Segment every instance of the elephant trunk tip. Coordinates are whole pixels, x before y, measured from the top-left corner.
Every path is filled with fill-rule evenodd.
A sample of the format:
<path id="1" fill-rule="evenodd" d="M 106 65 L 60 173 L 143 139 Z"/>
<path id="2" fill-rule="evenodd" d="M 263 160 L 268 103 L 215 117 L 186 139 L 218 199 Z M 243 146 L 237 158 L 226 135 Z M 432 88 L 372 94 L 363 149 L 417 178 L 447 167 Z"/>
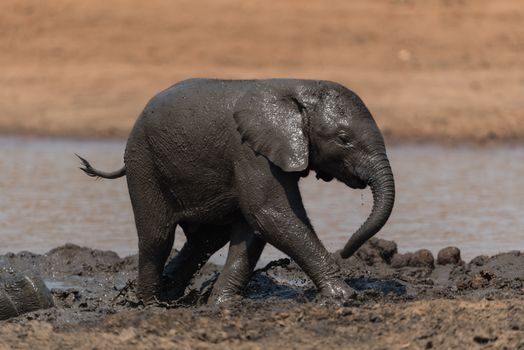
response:
<path id="1" fill-rule="evenodd" d="M 372 174 L 369 178 L 368 183 L 372 192 L 373 198 L 373 206 L 370 214 L 366 220 L 358 230 L 353 234 L 344 247 L 339 253 L 341 257 L 345 259 L 351 256 L 370 238 L 380 231 L 390 217 L 393 207 L 395 199 L 395 188 L 393 175 L 387 158 L 383 158 L 374 169 Z"/>

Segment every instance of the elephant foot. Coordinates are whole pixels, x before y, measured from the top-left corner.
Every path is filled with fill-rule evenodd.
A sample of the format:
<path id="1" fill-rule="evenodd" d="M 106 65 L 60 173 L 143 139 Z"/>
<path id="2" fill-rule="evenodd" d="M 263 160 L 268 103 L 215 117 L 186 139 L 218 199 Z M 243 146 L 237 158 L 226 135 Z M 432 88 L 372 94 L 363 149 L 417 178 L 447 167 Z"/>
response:
<path id="1" fill-rule="evenodd" d="M 326 283 L 320 288 L 320 292 L 317 298 L 323 304 L 330 304 L 342 306 L 345 305 L 357 297 L 357 293 L 354 289 L 350 287 L 342 280 L 331 280 Z"/>
<path id="2" fill-rule="evenodd" d="M 219 293 L 216 293 L 212 292 L 208 299 L 207 303 L 208 305 L 221 306 L 226 306 L 241 301 L 243 297 L 239 294 L 234 292 L 229 292 L 223 291 Z"/>

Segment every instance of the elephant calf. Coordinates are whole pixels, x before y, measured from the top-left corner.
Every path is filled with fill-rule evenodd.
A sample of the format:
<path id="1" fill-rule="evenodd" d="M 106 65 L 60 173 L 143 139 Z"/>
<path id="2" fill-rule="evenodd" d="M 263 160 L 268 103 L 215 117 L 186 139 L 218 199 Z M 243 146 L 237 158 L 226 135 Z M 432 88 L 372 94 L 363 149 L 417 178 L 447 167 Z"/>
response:
<path id="1" fill-rule="evenodd" d="M 284 79 L 260 80 L 231 80 L 191 79 L 176 84 L 158 94 L 150 100 L 136 122 L 128 140 L 124 158 L 125 167 L 113 172 L 103 172 L 95 169 L 83 158 L 84 170 L 90 176 L 112 179 L 126 175 L 139 238 L 138 293 L 145 302 L 158 296 L 163 274 L 182 292 L 194 274 L 209 257 L 229 241 L 230 245 L 226 263 L 212 291 L 211 301 L 218 303 L 229 300 L 239 295 L 245 286 L 266 242 L 287 254 L 301 267 L 325 296 L 346 299 L 355 294 L 341 278 L 338 265 L 319 240 L 306 214 L 297 182 L 311 171 L 326 182 L 335 178 L 352 188 L 364 189 L 368 184 L 373 192 L 374 205 L 370 215 L 340 253 L 343 258 L 349 257 L 386 223 L 394 203 L 394 182 L 381 133 L 367 108 L 355 93 L 334 82 Z M 172 247 L 176 225 L 181 225 L 188 241 L 179 254 L 163 268 Z"/>

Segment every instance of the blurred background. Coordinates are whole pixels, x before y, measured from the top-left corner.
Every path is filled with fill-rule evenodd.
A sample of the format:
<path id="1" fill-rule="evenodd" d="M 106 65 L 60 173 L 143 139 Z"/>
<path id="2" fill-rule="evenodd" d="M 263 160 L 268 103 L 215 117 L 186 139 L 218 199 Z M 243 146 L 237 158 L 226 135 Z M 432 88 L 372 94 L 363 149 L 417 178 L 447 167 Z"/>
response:
<path id="1" fill-rule="evenodd" d="M 524 249 L 524 179 L 524 148 L 524 3 L 520 0 L 391 0 L 277 1 L 205 0 L 201 1 L 73 0 L 36 1 L 2 0 L 0 7 L 0 135 L 0 193 L 0 252 L 26 250 L 41 252 L 67 241 L 129 254 L 136 251 L 136 238 L 124 180 L 93 182 L 79 173 L 73 152 L 83 153 L 99 167 L 120 168 L 126 136 L 148 98 L 175 82 L 189 77 L 250 78 L 287 77 L 335 80 L 357 92 L 367 104 L 385 136 L 398 186 L 398 199 L 393 217 L 379 236 L 399 241 L 400 250 L 460 245 L 466 257 L 503 250 Z M 368 215 L 371 196 L 368 190 L 360 192 L 308 179 L 302 184 L 305 200 L 318 233 L 331 249 L 337 249 Z"/>

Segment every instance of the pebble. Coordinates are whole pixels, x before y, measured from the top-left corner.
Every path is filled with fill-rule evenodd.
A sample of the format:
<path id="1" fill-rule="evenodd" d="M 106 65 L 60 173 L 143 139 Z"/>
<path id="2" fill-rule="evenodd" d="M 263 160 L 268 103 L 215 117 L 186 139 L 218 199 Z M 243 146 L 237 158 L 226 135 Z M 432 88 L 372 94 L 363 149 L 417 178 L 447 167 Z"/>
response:
<path id="1" fill-rule="evenodd" d="M 391 266 L 394 268 L 399 268 L 409 266 L 409 262 L 411 258 L 413 255 L 413 253 L 398 254 L 398 253 L 392 257 L 391 262 Z"/>
<path id="2" fill-rule="evenodd" d="M 369 240 L 357 251 L 356 255 L 361 259 L 371 265 L 384 262 L 386 263 L 390 263 L 392 258 L 397 252 L 397 245 L 395 242 L 381 239 L 374 237 Z"/>
<path id="3" fill-rule="evenodd" d="M 434 268 L 434 258 L 432 254 L 429 250 L 425 249 L 421 249 L 413 253 L 396 254 L 392 256 L 391 263 L 392 268 L 399 268 L 408 266 L 413 267 L 425 267 Z"/>
<path id="4" fill-rule="evenodd" d="M 409 262 L 409 266 L 416 267 L 429 267 L 433 268 L 434 266 L 434 259 L 433 255 L 430 250 L 424 249 L 420 249 L 414 253 Z"/>
<path id="5" fill-rule="evenodd" d="M 450 246 L 442 249 L 438 252 L 437 259 L 437 264 L 440 265 L 449 265 L 447 264 L 456 265 L 463 265 L 464 263 L 461 258 L 460 248 Z"/>

